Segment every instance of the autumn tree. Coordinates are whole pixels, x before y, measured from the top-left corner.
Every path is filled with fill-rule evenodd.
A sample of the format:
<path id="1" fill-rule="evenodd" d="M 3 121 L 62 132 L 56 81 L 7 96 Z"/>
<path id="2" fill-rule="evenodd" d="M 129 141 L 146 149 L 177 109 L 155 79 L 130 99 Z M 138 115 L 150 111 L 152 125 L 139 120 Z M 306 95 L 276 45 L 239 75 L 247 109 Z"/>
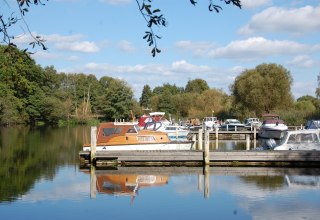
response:
<path id="1" fill-rule="evenodd" d="M 293 102 L 293 97 L 291 93 L 292 77 L 289 71 L 284 68 L 283 66 L 271 63 L 272 64 L 262 64 L 258 65 L 255 69 L 251 69 L 243 71 L 235 80 L 234 84 L 230 87 L 235 100 L 235 105 L 239 106 L 250 111 L 254 111 L 256 115 L 260 115 L 264 113 L 269 113 L 278 109 L 286 109 L 292 106 Z"/>

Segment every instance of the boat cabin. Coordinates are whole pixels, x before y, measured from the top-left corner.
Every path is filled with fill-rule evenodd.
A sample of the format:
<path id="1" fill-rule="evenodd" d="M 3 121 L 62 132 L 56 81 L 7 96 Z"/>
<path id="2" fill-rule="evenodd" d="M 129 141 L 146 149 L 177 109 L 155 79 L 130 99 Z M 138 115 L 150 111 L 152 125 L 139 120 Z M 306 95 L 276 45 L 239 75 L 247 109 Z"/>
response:
<path id="1" fill-rule="evenodd" d="M 111 122 L 109 123 L 102 123 L 98 126 L 97 131 L 97 145 L 115 145 L 132 144 L 147 143 L 151 143 L 155 142 L 160 143 L 170 142 L 170 141 L 166 133 L 162 132 L 153 131 L 147 130 L 141 130 L 137 124 L 132 123 L 128 122 L 129 123 L 123 122 Z"/>

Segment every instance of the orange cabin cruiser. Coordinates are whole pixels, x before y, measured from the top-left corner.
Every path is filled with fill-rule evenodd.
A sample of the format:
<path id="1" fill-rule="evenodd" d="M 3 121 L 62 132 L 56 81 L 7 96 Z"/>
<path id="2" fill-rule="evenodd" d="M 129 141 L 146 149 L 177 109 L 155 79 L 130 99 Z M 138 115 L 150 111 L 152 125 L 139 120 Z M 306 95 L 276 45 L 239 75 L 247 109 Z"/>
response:
<path id="1" fill-rule="evenodd" d="M 171 141 L 168 136 L 166 132 L 155 131 L 147 130 L 141 130 L 136 123 L 126 122 L 110 122 L 106 123 L 100 123 L 97 129 L 96 151 L 115 150 L 113 151 L 124 150 L 190 150 L 193 142 L 191 141 Z M 84 144 L 83 149 L 85 151 L 90 151 L 91 147 L 90 144 Z"/>

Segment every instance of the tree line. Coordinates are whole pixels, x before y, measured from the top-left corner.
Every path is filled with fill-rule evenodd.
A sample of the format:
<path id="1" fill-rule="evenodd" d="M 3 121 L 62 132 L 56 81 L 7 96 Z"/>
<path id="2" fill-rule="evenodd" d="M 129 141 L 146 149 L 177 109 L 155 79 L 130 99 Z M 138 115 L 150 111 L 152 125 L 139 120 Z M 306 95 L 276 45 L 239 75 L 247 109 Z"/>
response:
<path id="1" fill-rule="evenodd" d="M 260 64 L 256 68 L 242 71 L 230 87 L 231 94 L 229 95 L 220 89 L 210 88 L 205 80 L 201 79 L 189 80 L 184 88 L 167 83 L 152 89 L 149 85 L 144 85 L 140 99 L 136 100 L 129 84 L 125 81 L 106 76 L 98 79 L 93 74 L 73 73 L 59 73 L 51 66 L 42 68 L 25 52 L 12 47 L 0 46 L 0 125 L 15 124 L 35 124 L 39 123 L 52 124 L 77 123 L 89 123 L 96 120 L 105 121 L 113 121 L 117 119 L 130 120 L 143 114 L 143 109 L 148 108 L 154 111 L 164 111 L 173 118 L 178 119 L 202 118 L 207 116 L 216 115 L 220 120 L 232 117 L 243 120 L 247 117 L 259 117 L 264 113 L 279 113 L 288 124 L 295 125 L 301 124 L 310 118 L 316 118 L 320 116 L 319 110 L 320 104 L 318 93 L 317 97 L 309 96 L 304 96 L 294 100 L 291 92 L 292 78 L 290 72 L 278 64 Z M 319 88 L 314 88 L 317 93 Z"/>

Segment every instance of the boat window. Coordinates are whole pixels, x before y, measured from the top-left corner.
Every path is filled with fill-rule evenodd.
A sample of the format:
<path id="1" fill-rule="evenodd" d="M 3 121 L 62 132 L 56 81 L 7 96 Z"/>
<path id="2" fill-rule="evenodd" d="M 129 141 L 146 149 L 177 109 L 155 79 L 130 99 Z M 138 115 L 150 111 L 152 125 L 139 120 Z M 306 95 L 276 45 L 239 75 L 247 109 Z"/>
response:
<path id="1" fill-rule="evenodd" d="M 120 134 L 122 130 L 121 128 L 103 128 L 103 136 L 109 136 L 115 134 Z"/>
<path id="2" fill-rule="evenodd" d="M 316 138 L 316 135 L 314 134 L 309 134 L 311 133 L 307 134 L 303 134 L 301 138 L 301 141 L 304 142 L 310 142 L 308 143 L 312 142 L 315 142 Z"/>
<path id="3" fill-rule="evenodd" d="M 137 136 L 137 141 L 140 142 L 155 142 L 155 140 L 154 136 Z"/>
<path id="4" fill-rule="evenodd" d="M 129 128 L 127 132 L 128 133 L 137 133 L 135 129 L 133 128 Z"/>
<path id="5" fill-rule="evenodd" d="M 290 135 L 288 140 L 288 144 L 291 144 L 296 142 L 296 140 L 295 135 Z"/>

